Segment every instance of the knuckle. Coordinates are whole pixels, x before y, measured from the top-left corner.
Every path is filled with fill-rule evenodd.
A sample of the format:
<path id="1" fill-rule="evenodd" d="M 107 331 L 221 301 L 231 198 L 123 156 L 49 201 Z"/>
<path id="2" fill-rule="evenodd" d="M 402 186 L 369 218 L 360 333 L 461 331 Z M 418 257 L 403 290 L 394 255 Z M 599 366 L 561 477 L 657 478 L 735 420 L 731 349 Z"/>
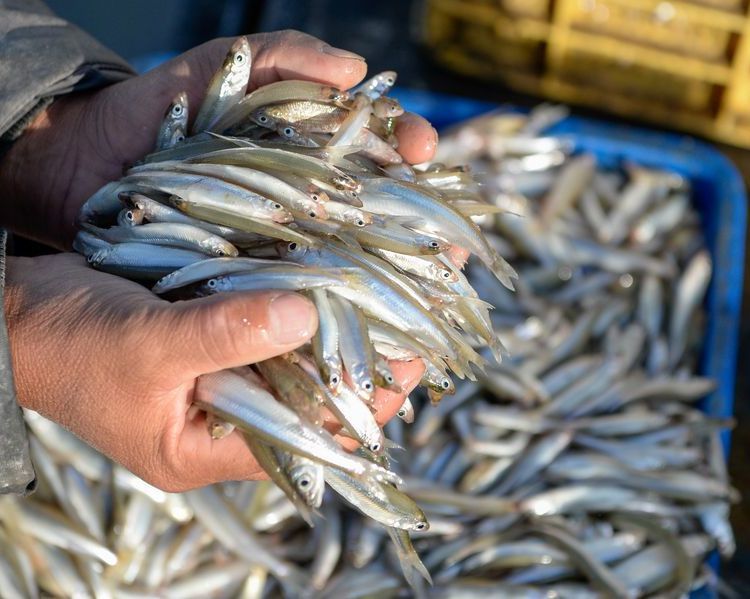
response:
<path id="1" fill-rule="evenodd" d="M 278 38 L 279 41 L 286 44 L 291 45 L 296 42 L 304 40 L 311 38 L 311 36 L 300 31 L 295 29 L 289 28 L 277 32 Z"/>

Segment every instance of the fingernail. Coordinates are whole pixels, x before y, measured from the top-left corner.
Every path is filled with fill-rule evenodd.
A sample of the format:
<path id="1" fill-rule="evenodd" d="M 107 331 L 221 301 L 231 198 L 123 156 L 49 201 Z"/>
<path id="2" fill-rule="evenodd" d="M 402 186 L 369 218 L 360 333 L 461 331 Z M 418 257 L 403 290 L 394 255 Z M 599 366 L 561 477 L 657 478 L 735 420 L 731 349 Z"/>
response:
<path id="1" fill-rule="evenodd" d="M 355 53 L 327 45 L 322 47 L 322 52 L 340 58 L 359 60 L 364 62 L 365 58 Z"/>
<path id="2" fill-rule="evenodd" d="M 309 338 L 314 331 L 315 321 L 316 316 L 311 302 L 299 295 L 292 293 L 285 293 L 273 298 L 269 305 L 269 330 L 273 342 L 281 344 L 289 344 L 303 341 Z"/>

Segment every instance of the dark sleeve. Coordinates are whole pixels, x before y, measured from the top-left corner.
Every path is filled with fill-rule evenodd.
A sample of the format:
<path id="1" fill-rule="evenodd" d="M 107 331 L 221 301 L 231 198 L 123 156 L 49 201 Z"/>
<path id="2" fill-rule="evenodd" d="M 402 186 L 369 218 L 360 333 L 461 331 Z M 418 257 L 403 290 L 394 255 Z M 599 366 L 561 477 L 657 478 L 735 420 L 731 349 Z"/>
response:
<path id="1" fill-rule="evenodd" d="M 81 30 L 56 16 L 39 0 L 0 0 L 0 161 L 4 150 L 20 135 L 36 114 L 57 96 L 71 92 L 105 85 L 130 77 L 133 72 L 127 63 Z M 31 463 L 23 416 L 16 399 L 9 344 L 4 310 L 0 310 L 0 493 L 27 493 L 35 488 L 35 474 Z M 4 297 L 6 233 L 0 229 L 0 297 Z"/>
<path id="2" fill-rule="evenodd" d="M 0 494 L 7 493 L 25 494 L 34 490 L 36 480 L 29 455 L 26 432 L 21 410 L 16 401 L 12 368 L 4 309 L 0 311 Z M 0 294 L 4 294 L 5 272 L 5 249 L 7 237 L 5 231 L 0 230 Z"/>
<path id="3" fill-rule="evenodd" d="M 56 16 L 39 0 L 0 0 L 0 133 L 5 139 L 17 137 L 33 116 L 56 96 L 121 80 L 131 75 L 133 71 L 125 61 L 84 32 Z"/>

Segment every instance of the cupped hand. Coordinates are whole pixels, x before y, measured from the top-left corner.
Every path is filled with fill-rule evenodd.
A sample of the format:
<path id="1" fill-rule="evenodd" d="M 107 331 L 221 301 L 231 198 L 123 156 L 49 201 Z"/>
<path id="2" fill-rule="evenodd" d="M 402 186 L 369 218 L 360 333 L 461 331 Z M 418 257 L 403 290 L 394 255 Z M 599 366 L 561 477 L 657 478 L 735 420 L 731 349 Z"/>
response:
<path id="1" fill-rule="evenodd" d="M 193 119 L 204 96 L 207 84 L 222 62 L 234 39 L 216 39 L 197 47 L 145 74 L 90 93 L 73 94 L 59 99 L 39 115 L 0 163 L 0 183 L 5 201 L 0 204 L 0 224 L 14 231 L 61 249 L 69 247 L 75 232 L 75 218 L 82 203 L 103 184 L 121 177 L 125 169 L 152 150 L 163 115 L 174 96 L 182 91 L 187 92 Z M 281 79 L 304 79 L 318 81 L 344 89 L 354 86 L 365 77 L 367 69 L 364 59 L 352 53 L 332 47 L 314 37 L 295 31 L 283 31 L 248 36 L 254 57 L 249 90 Z M 399 150 L 407 162 L 418 163 L 431 159 L 437 142 L 437 134 L 423 118 L 408 113 L 400 118 L 396 133 L 399 138 Z"/>
<path id="2" fill-rule="evenodd" d="M 8 258 L 5 301 L 16 388 L 20 404 L 62 425 L 151 484 L 168 491 L 181 491 L 220 481 L 262 478 L 266 477 L 237 432 L 222 440 L 212 440 L 203 420 L 187 417 L 196 380 L 202 374 L 256 362 L 293 350 L 308 340 L 317 328 L 317 314 L 309 300 L 297 294 L 276 292 L 218 294 L 210 297 L 172 303 L 161 300 L 139 284 L 91 269 L 83 258 L 70 253 L 34 258 Z M 421 377 L 421 363 L 399 365 L 393 374 L 405 390 L 411 390 Z M 404 397 L 379 390 L 376 399 L 381 421 L 395 414 Z"/>

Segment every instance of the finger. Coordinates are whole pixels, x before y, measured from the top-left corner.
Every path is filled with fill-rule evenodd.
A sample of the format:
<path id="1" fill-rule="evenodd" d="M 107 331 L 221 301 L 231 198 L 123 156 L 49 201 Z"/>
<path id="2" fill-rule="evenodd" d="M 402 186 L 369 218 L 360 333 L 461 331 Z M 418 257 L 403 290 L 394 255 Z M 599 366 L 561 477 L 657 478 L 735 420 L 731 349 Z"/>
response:
<path id="1" fill-rule="evenodd" d="M 181 369 L 183 378 L 192 378 L 198 375 L 257 362 L 291 351 L 309 340 L 317 328 L 317 314 L 312 303 L 306 298 L 296 293 L 267 291 L 263 292 L 238 292 L 179 302 L 169 306 L 167 310 L 170 316 L 164 319 L 168 336 L 174 343 L 165 350 L 173 355 L 175 367 Z"/>
<path id="2" fill-rule="evenodd" d="M 373 406 L 376 412 L 376 418 L 379 424 L 383 425 L 396 415 L 405 398 L 419 383 L 424 372 L 424 366 L 421 360 L 413 360 L 408 362 L 398 361 L 392 361 L 389 363 L 395 380 L 401 387 L 403 393 L 397 393 L 383 389 L 377 389 Z"/>
<path id="3" fill-rule="evenodd" d="M 214 440 L 207 429 L 205 416 L 201 415 L 190 421 L 186 421 L 180 439 L 177 451 L 184 464 L 189 465 L 185 483 L 195 487 L 231 480 L 259 480 L 268 478 L 248 448 L 239 431 L 235 431 L 223 439 Z"/>
<path id="4" fill-rule="evenodd" d="M 403 361 L 393 361 L 389 362 L 395 382 L 401 387 L 402 392 L 398 393 L 381 388 L 377 388 L 373 402 L 372 408 L 376 413 L 376 420 L 382 425 L 395 415 L 403 403 L 404 399 L 418 384 L 424 371 L 424 366 L 420 359 L 407 362 Z M 324 408 L 321 413 L 326 429 L 333 433 L 338 432 L 341 427 L 340 422 L 330 410 Z M 349 376 L 345 373 L 345 381 L 350 382 Z"/>
<path id="5" fill-rule="evenodd" d="M 463 268 L 470 254 L 468 250 L 458 246 L 452 246 L 449 250 L 449 256 L 452 262 L 459 268 Z"/>
<path id="6" fill-rule="evenodd" d="M 395 134 L 398 139 L 398 151 L 407 163 L 417 164 L 431 160 L 437 147 L 438 137 L 437 131 L 422 117 L 412 113 L 406 113 L 398 118 L 396 123 Z"/>
<path id="7" fill-rule="evenodd" d="M 374 407 L 376 411 L 376 418 L 379 424 L 383 425 L 396 415 L 406 397 L 418 384 L 424 371 L 424 366 L 421 360 L 415 360 L 408 362 L 401 362 L 393 361 L 389 363 L 395 380 L 402 386 L 404 393 L 395 393 L 382 389 L 378 389 L 375 396 Z M 350 452 L 355 450 L 361 445 L 358 441 L 344 435 L 335 435 L 335 439 L 345 449 Z"/>
<path id="8" fill-rule="evenodd" d="M 333 47 L 317 38 L 298 31 L 288 30 L 284 31 L 249 36 L 253 54 L 253 65 L 251 77 L 251 88 L 257 87 L 280 80 L 299 79 L 317 81 L 343 89 L 348 89 L 362 80 L 367 70 L 365 59 L 355 53 Z"/>

